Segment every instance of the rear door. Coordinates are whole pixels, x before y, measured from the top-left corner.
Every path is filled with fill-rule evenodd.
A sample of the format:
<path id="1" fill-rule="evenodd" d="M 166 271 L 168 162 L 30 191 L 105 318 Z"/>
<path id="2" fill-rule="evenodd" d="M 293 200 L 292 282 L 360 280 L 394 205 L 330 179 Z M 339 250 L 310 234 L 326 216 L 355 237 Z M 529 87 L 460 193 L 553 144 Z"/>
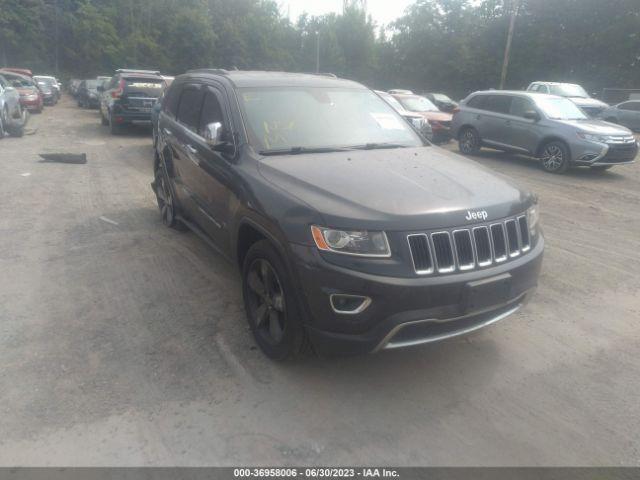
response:
<path id="1" fill-rule="evenodd" d="M 481 122 L 482 126 L 482 130 L 480 133 L 482 140 L 488 142 L 495 144 L 495 146 L 502 146 L 509 145 L 508 140 L 509 136 L 506 128 L 511 121 L 509 114 L 511 103 L 511 96 L 505 95 L 488 95 L 483 105 L 484 112 L 483 117 Z"/>

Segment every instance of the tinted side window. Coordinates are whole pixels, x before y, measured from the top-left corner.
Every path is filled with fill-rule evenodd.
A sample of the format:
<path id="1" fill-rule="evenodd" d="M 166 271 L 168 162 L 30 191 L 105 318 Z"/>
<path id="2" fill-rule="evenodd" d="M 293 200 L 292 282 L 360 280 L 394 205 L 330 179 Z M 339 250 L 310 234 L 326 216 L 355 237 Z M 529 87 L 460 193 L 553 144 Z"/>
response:
<path id="1" fill-rule="evenodd" d="M 534 92 L 539 90 L 539 85 L 535 84 L 531 86 L 530 86 L 529 90 Z"/>
<path id="2" fill-rule="evenodd" d="M 221 106 L 215 94 L 211 92 L 207 92 L 204 100 L 198 133 L 201 136 L 203 136 L 204 128 L 207 125 L 216 122 L 223 123 L 223 115 Z"/>
<path id="3" fill-rule="evenodd" d="M 528 110 L 534 110 L 533 106 L 529 100 L 521 97 L 512 97 L 511 105 L 509 114 L 515 116 L 524 117 L 524 112 Z"/>
<path id="4" fill-rule="evenodd" d="M 633 111 L 640 111 L 640 102 L 625 102 L 627 103 L 620 104 L 618 107 L 619 109 Z"/>
<path id="5" fill-rule="evenodd" d="M 187 127 L 191 130 L 196 131 L 198 127 L 204 94 L 202 90 L 188 87 L 183 90 L 180 100 L 177 117 L 178 121 Z"/>
<path id="6" fill-rule="evenodd" d="M 472 107 L 470 108 L 482 109 L 486 99 L 486 95 L 477 95 L 473 97 L 467 102 L 467 106 Z"/>
<path id="7" fill-rule="evenodd" d="M 484 107 L 485 109 L 493 112 L 500 113 L 508 114 L 510 110 L 511 102 L 512 97 L 505 95 L 490 95 L 485 102 Z"/>
<path id="8" fill-rule="evenodd" d="M 182 89 L 182 85 L 177 84 L 171 86 L 165 93 L 164 98 L 162 102 L 162 107 L 164 112 L 173 118 L 177 117 L 178 104 L 180 96 Z"/>

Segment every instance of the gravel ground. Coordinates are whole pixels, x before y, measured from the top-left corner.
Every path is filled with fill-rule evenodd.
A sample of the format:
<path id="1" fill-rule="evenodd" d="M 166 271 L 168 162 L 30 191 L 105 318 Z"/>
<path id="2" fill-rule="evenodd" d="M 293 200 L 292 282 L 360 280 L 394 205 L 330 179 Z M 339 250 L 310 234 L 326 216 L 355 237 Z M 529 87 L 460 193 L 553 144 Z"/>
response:
<path id="1" fill-rule="evenodd" d="M 0 366 L 0 465 L 170 465 L 305 464 L 476 465 L 640 465 L 640 411 L 640 164 L 620 167 L 604 173 L 576 170 L 559 177 L 544 173 L 532 160 L 487 150 L 475 159 L 538 193 L 548 248 L 537 294 L 525 310 L 474 335 L 417 348 L 361 357 L 324 360 L 312 358 L 291 365 L 268 362 L 254 346 L 244 318 L 238 273 L 193 234 L 181 234 L 162 227 L 151 190 L 152 156 L 150 133 L 146 128 L 113 138 L 100 123 L 97 111 L 80 110 L 68 99 L 30 120 L 34 135 L 0 140 Z M 40 163 L 38 153 L 87 153 L 87 164 Z"/>

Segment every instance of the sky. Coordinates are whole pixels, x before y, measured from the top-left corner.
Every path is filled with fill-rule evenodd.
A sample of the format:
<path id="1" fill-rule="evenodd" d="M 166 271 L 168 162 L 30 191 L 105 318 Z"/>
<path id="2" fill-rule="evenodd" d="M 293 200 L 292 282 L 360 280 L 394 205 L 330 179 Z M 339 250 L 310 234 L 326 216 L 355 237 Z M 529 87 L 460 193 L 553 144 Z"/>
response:
<path id="1" fill-rule="evenodd" d="M 311 15 L 317 16 L 332 12 L 341 13 L 343 6 L 343 0 L 279 0 L 278 3 L 283 14 L 289 13 L 290 19 L 295 22 L 300 15 L 305 12 Z M 378 25 L 388 24 L 402 15 L 406 7 L 415 2 L 415 0 L 367 0 L 367 11 Z"/>

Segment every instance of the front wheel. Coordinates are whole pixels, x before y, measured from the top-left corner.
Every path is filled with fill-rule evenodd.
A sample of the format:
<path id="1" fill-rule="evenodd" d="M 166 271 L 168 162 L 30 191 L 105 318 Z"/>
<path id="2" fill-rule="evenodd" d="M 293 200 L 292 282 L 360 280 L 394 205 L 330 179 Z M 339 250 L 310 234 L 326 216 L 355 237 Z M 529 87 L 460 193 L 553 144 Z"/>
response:
<path id="1" fill-rule="evenodd" d="M 243 283 L 243 296 L 248 323 L 257 343 L 265 355 L 275 360 L 282 360 L 299 356 L 309 349 L 310 345 L 299 314 L 291 280 L 283 261 L 277 251 L 269 241 L 263 240 L 253 244 L 247 253 L 243 265 L 242 277 Z"/>
<path id="2" fill-rule="evenodd" d="M 563 142 L 557 141 L 551 141 L 542 148 L 540 156 L 541 164 L 544 170 L 551 173 L 563 173 L 568 169 L 570 161 L 568 147 Z"/>
<path id="3" fill-rule="evenodd" d="M 463 154 L 470 155 L 478 153 L 480 149 L 481 145 L 481 141 L 478 132 L 473 128 L 466 128 L 460 133 L 459 138 L 459 149 Z"/>

